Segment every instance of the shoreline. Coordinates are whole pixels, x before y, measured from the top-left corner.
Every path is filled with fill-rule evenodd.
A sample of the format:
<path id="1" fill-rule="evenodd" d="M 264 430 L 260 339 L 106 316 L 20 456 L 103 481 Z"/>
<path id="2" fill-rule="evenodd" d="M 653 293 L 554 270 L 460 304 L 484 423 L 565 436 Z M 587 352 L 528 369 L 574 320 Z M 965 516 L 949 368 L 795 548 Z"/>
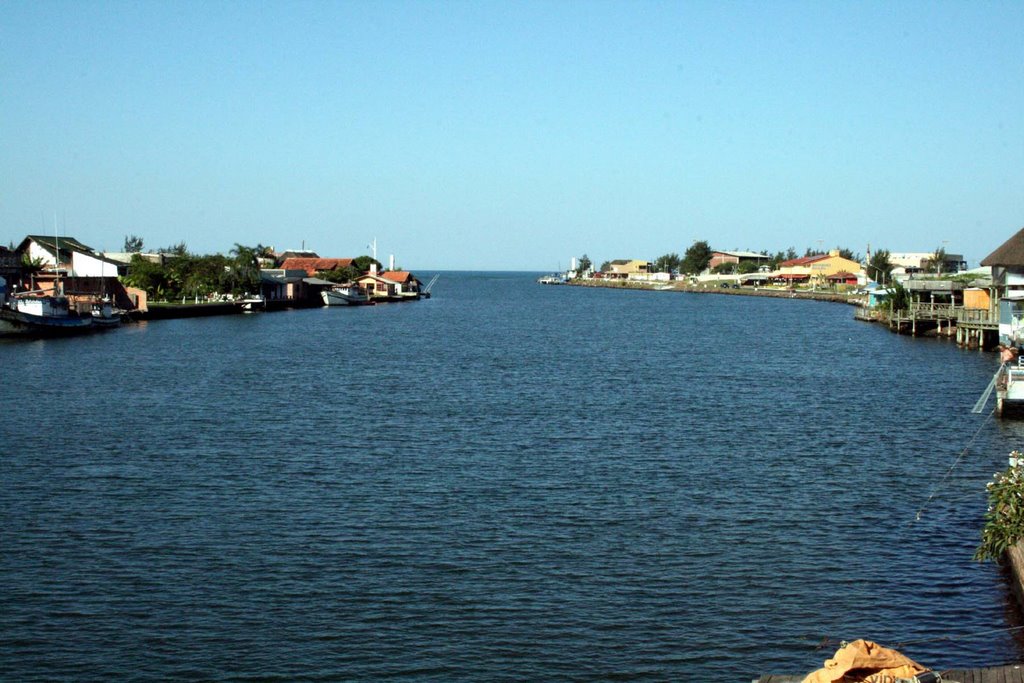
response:
<path id="1" fill-rule="evenodd" d="M 746 296 L 823 301 L 857 306 L 863 303 L 863 297 L 833 292 L 806 291 L 742 287 L 736 289 L 685 284 L 681 282 L 661 283 L 634 281 L 612 281 L 576 280 L 563 283 L 570 286 L 620 289 L 699 294 L 711 294 L 737 296 Z"/>

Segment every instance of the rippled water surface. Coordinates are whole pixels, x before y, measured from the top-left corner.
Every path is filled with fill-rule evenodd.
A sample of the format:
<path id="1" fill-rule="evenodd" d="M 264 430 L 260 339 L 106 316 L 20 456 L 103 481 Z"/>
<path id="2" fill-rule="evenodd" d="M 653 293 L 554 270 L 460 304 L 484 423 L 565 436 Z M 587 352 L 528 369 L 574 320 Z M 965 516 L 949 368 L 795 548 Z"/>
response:
<path id="1" fill-rule="evenodd" d="M 984 484 L 1024 439 L 1022 426 L 969 413 L 996 368 L 994 355 L 959 350 L 950 343 L 905 338 L 854 320 L 848 306 L 804 301 L 537 286 L 530 275 L 445 273 L 428 302 L 349 309 L 322 309 L 141 324 L 90 338 L 0 343 L 0 476 L 0 678 L 12 680 L 135 678 L 156 679 L 660 680 L 747 681 L 762 672 L 809 672 L 835 648 L 814 649 L 824 637 L 884 641 L 935 669 L 1020 661 L 1023 646 L 1001 630 L 1018 624 L 1000 569 L 971 561 L 985 507 Z"/>

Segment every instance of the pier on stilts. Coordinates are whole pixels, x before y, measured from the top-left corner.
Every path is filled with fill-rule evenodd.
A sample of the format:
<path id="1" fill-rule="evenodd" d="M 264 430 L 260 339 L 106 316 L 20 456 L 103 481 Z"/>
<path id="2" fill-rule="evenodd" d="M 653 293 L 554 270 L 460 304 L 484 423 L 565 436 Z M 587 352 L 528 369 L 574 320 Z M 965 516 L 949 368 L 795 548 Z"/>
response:
<path id="1" fill-rule="evenodd" d="M 993 349 L 998 343 L 998 312 L 984 309 L 975 309 L 943 303 L 913 302 L 907 309 L 893 312 L 880 308 L 860 307 L 854 317 L 859 320 L 886 324 L 894 332 L 916 336 L 934 335 L 940 337 L 955 338 L 957 345 L 970 349 Z"/>

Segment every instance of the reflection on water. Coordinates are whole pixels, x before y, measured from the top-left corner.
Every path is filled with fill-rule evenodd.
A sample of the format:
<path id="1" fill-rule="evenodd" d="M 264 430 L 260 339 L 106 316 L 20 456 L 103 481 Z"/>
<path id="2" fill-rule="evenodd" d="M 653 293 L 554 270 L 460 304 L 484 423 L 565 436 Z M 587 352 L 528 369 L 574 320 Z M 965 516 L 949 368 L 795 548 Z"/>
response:
<path id="1" fill-rule="evenodd" d="M 766 671 L 808 672 L 830 653 L 814 649 L 823 637 L 905 643 L 906 654 L 937 669 L 1019 660 L 1024 650 L 1009 634 L 940 641 L 939 637 L 1000 629 L 1016 623 L 999 569 L 970 561 L 985 508 L 984 484 L 1024 435 L 1024 426 L 969 413 L 996 368 L 994 356 L 957 350 L 951 343 L 913 340 L 852 319 L 852 308 L 813 302 L 536 286 L 526 274 L 445 274 L 428 302 L 161 322 L 82 339 L 2 345 L 4 426 L 0 624 L 4 670 L 12 679 L 255 676 L 360 678 L 744 680 Z M 971 446 L 947 479 L 942 479 L 967 444 Z"/>

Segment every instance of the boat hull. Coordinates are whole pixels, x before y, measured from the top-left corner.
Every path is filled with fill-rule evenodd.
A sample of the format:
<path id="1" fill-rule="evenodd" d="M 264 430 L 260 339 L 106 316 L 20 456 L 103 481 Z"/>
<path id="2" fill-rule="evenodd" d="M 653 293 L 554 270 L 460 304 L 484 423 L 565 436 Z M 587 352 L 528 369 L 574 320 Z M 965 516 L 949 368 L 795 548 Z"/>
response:
<path id="1" fill-rule="evenodd" d="M 0 336 L 65 336 L 88 333 L 115 328 L 120 325 L 120 317 L 89 316 L 76 316 L 72 315 L 59 317 L 37 316 L 21 312 L 4 309 L 0 311 Z"/>
<path id="2" fill-rule="evenodd" d="M 1024 416 L 1024 367 L 1016 366 L 1009 366 L 1003 368 L 997 377 L 996 384 L 996 407 L 995 412 L 998 417 L 1017 417 Z"/>
<path id="3" fill-rule="evenodd" d="M 340 306 L 363 305 L 371 303 L 368 296 L 361 294 L 347 293 L 334 290 L 324 290 L 321 295 L 325 305 L 330 306 Z"/>

